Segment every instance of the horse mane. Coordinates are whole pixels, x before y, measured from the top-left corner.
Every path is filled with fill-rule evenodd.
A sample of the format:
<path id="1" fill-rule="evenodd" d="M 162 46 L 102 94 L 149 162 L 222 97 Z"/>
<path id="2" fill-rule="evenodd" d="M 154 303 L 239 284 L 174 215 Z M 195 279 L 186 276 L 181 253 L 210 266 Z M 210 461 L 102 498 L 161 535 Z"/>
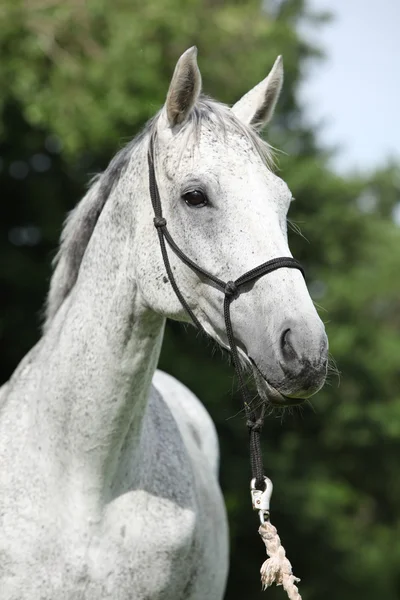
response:
<path id="1" fill-rule="evenodd" d="M 117 153 L 105 171 L 91 180 L 89 190 L 83 198 L 67 217 L 60 238 L 60 244 L 59 249 L 53 261 L 53 273 L 44 312 L 45 316 L 43 328 L 46 331 L 58 310 L 73 288 L 76 282 L 84 255 L 98 220 L 109 196 L 128 166 L 132 154 L 137 147 L 156 130 L 156 126 L 161 112 L 148 122 L 142 132 Z M 197 140 L 201 133 L 201 128 L 204 123 L 212 124 L 222 130 L 224 136 L 233 131 L 246 138 L 268 167 L 272 165 L 272 154 L 270 145 L 258 135 L 256 131 L 240 122 L 228 107 L 202 95 L 178 134 L 185 133 L 182 137 L 182 151 L 186 146 L 189 134 L 194 134 Z"/>
<path id="2" fill-rule="evenodd" d="M 83 257 L 101 213 L 115 185 L 127 167 L 134 147 L 140 143 L 143 135 L 139 135 L 117 153 L 103 173 L 92 178 L 88 192 L 73 210 L 67 215 L 60 238 L 60 244 L 59 249 L 52 263 L 54 271 L 51 279 L 49 291 L 45 307 L 45 316 L 43 328 L 45 332 L 64 300 L 69 294 L 76 282 Z"/>

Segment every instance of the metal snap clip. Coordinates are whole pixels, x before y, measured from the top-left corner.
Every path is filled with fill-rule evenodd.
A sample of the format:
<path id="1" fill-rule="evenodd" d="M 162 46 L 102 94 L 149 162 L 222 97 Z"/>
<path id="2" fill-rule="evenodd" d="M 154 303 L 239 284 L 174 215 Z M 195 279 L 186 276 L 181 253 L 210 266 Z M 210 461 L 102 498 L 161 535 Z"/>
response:
<path id="1" fill-rule="evenodd" d="M 270 511 L 270 499 L 272 494 L 273 488 L 272 481 L 268 478 L 264 476 L 265 487 L 264 491 L 259 490 L 255 488 L 256 479 L 254 477 L 251 481 L 250 486 L 250 490 L 252 501 L 253 510 L 258 511 L 261 525 L 262 524 L 269 519 Z"/>

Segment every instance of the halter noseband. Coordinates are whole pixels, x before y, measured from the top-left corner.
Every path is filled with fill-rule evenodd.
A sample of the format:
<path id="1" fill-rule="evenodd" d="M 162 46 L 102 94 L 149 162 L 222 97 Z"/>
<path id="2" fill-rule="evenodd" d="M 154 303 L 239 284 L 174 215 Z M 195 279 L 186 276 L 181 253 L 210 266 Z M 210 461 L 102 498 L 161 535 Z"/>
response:
<path id="1" fill-rule="evenodd" d="M 244 381 L 241 369 L 237 347 L 234 337 L 230 314 L 230 304 L 243 292 L 246 285 L 280 268 L 294 268 L 300 270 L 304 276 L 303 268 L 297 260 L 291 257 L 281 257 L 270 260 L 247 272 L 234 281 L 224 282 L 195 263 L 179 248 L 169 233 L 166 220 L 163 216 L 160 196 L 155 174 L 154 161 L 154 140 L 152 135 L 148 150 L 149 188 L 154 214 L 153 222 L 158 234 L 163 259 L 170 283 L 177 297 L 197 328 L 206 333 L 203 327 L 193 312 L 179 289 L 171 268 L 165 241 L 180 259 L 197 274 L 210 281 L 224 294 L 224 317 L 227 336 L 234 367 L 239 383 L 250 436 L 250 456 L 252 477 L 255 481 L 255 488 L 263 491 L 265 487 L 265 481 L 260 441 L 260 434 L 263 424 L 266 403 L 262 402 L 259 414 L 251 406 L 250 394 Z"/>

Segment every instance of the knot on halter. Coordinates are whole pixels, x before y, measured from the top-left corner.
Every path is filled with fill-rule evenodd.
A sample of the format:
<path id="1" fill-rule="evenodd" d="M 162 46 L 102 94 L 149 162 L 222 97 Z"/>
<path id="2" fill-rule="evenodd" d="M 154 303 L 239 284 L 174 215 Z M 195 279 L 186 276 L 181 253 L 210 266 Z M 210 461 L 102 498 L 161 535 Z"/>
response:
<path id="1" fill-rule="evenodd" d="M 158 216 L 154 217 L 153 221 L 156 228 L 160 228 L 166 226 L 166 219 L 163 217 Z"/>
<path id="2" fill-rule="evenodd" d="M 232 281 L 228 281 L 225 286 L 224 291 L 225 295 L 229 298 L 236 298 L 239 294 L 239 292 L 236 284 Z"/>
<path id="3" fill-rule="evenodd" d="M 263 420 L 264 419 L 260 418 L 254 421 L 252 420 L 248 420 L 246 424 L 248 428 L 251 432 L 256 432 L 260 433 L 262 430 L 263 424 Z"/>

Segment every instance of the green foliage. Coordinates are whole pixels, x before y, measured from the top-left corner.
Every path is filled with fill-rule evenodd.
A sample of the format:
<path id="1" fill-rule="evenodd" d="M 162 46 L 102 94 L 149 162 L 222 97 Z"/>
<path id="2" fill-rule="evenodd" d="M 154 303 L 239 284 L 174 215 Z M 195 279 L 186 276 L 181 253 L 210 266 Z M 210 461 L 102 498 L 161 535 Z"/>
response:
<path id="1" fill-rule="evenodd" d="M 134 132 L 163 102 L 174 64 L 183 50 L 192 45 L 198 45 L 206 91 L 226 101 L 238 97 L 268 71 L 281 47 L 285 48 L 288 75 L 292 81 L 299 78 L 299 59 L 312 55 L 315 51 L 299 39 L 290 23 L 293 15 L 273 21 L 266 13 L 260 14 L 259 1 L 233 2 L 205 2 L 201 0 L 150 2 L 115 0 L 111 5 L 107 0 L 41 1 L 24 2 L 12 0 L 3 5 L 0 48 L 2 56 L 7 55 L 11 58 L 0 65 L 1 88 L 6 91 L 3 101 L 8 96 L 20 102 L 28 123 L 50 129 L 62 138 L 66 151 L 70 154 L 100 146 L 115 146 L 115 140 Z"/>
<path id="2" fill-rule="evenodd" d="M 262 13 L 259 1 L 158 0 L 153 2 L 88 0 L 3 1 L 0 7 L 1 167 L 2 210 L 0 252 L 5 259 L 1 263 L 0 329 L 1 375 L 4 380 L 39 335 L 36 316 L 48 285 L 50 254 L 55 247 L 64 212 L 83 194 L 84 174 L 104 165 L 121 142 L 131 136 L 162 104 L 176 59 L 188 47 L 196 43 L 206 92 L 231 104 L 266 74 L 278 53 L 284 55 L 286 78 L 282 101 L 267 139 L 287 153 L 278 155 L 280 171 L 296 198 L 289 214 L 293 229 L 300 229 L 302 235 L 290 233 L 292 251 L 306 266 L 309 285 L 328 329 L 331 352 L 341 373 L 341 384 L 332 370 L 327 387 L 304 410 L 290 414 L 272 414 L 265 425 L 265 465 L 274 482 L 273 517 L 301 583 L 302 597 L 350 600 L 355 598 L 395 600 L 399 597 L 400 525 L 399 516 L 400 480 L 396 477 L 400 450 L 400 278 L 400 230 L 390 218 L 399 201 L 400 181 L 398 166 L 392 164 L 367 177 L 341 178 L 328 170 L 325 154 L 316 142 L 314 133 L 303 121 L 295 92 L 308 61 L 322 54 L 297 32 L 296 23 L 307 15 L 318 27 L 324 16 L 310 15 L 305 0 L 270 1 Z M 170 323 L 160 365 L 190 386 L 204 400 L 216 423 L 222 447 L 221 477 L 230 518 L 232 565 L 226 599 L 261 597 L 258 571 L 265 554 L 256 532 L 258 519 L 250 512 L 247 437 L 240 408 L 229 365 L 192 331 Z M 38 153 L 48 158 L 52 167 L 47 171 L 33 168 Z M 21 237 L 27 226 L 36 227 L 39 237 L 26 244 Z M 28 174 L 16 177 L 16 160 L 27 166 Z M 284 597 L 281 589 L 266 592 L 271 600 Z"/>

